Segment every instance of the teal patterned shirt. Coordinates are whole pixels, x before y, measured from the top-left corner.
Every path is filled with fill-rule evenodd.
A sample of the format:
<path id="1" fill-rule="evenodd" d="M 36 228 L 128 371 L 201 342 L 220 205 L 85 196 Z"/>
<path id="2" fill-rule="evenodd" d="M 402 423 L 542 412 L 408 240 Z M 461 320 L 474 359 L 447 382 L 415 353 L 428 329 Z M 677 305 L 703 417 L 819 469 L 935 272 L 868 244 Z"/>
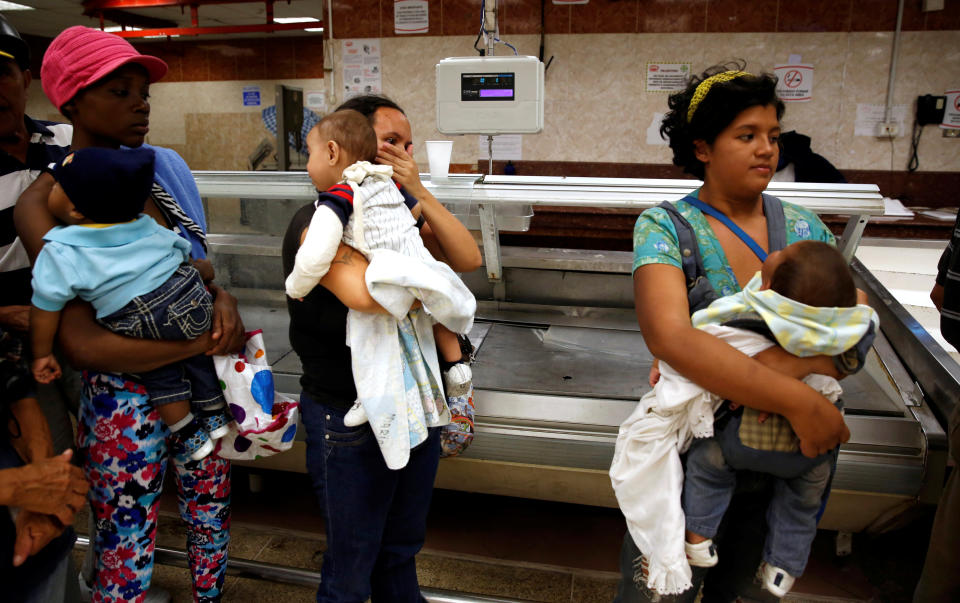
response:
<path id="1" fill-rule="evenodd" d="M 648 264 L 670 264 L 682 270 L 681 258 L 676 231 L 667 211 L 655 206 L 644 211 L 636 222 L 633 237 L 634 256 L 633 270 Z M 741 291 L 725 254 L 704 215 L 697 209 L 685 201 L 678 201 L 673 204 L 694 229 L 707 277 L 716 292 L 722 297 Z M 816 240 L 835 245 L 835 237 L 814 212 L 792 204 L 781 202 L 784 210 L 786 227 L 786 240 L 788 245 L 801 240 Z"/>

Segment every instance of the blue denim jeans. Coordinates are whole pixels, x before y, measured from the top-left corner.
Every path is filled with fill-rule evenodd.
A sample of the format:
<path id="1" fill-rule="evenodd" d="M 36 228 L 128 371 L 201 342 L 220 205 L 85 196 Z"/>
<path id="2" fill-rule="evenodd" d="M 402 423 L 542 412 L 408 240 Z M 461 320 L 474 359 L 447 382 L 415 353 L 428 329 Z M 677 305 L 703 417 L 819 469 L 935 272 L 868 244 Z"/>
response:
<path id="1" fill-rule="evenodd" d="M 193 266 L 183 264 L 162 285 L 150 292 L 136 297 L 121 309 L 99 320 L 105 327 L 116 333 L 132 337 L 160 340 L 183 340 L 194 339 L 210 329 L 213 315 L 213 301 L 198 272 Z M 201 354 L 154 370 L 130 376 L 145 387 L 154 406 L 181 400 L 190 400 L 195 407 L 204 407 L 224 400 L 211 357 Z"/>
<path id="2" fill-rule="evenodd" d="M 325 513 L 327 541 L 317 598 L 318 603 L 362 603 L 369 598 L 375 603 L 418 603 L 424 600 L 420 593 L 416 572 L 415 557 L 423 545 L 428 511 L 440 455 L 439 428 L 430 428 L 427 440 L 412 450 L 407 465 L 399 470 L 388 470 L 369 423 L 354 427 L 344 427 L 345 404 L 324 404 L 303 391 L 300 398 L 302 422 L 307 432 L 306 463 L 318 497 Z"/>
<path id="3" fill-rule="evenodd" d="M 816 529 L 822 498 L 831 475 L 832 459 L 820 463 L 795 479 L 773 479 L 773 492 L 766 512 L 767 532 L 763 554 L 764 560 L 794 576 L 800 576 L 804 571 Z M 695 440 L 687 456 L 683 500 L 687 529 L 710 539 L 715 536 L 737 485 L 737 473 L 726 461 L 718 441 L 711 439 Z"/>

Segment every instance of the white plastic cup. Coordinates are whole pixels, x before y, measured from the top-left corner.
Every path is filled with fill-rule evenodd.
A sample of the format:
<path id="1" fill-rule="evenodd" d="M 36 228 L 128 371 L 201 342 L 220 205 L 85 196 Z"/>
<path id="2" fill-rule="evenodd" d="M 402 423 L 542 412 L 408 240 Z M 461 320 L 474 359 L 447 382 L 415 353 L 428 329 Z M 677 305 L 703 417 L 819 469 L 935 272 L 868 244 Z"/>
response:
<path id="1" fill-rule="evenodd" d="M 445 140 L 434 140 L 430 141 L 426 141 L 426 144 L 431 180 L 445 179 L 448 177 L 453 141 Z"/>

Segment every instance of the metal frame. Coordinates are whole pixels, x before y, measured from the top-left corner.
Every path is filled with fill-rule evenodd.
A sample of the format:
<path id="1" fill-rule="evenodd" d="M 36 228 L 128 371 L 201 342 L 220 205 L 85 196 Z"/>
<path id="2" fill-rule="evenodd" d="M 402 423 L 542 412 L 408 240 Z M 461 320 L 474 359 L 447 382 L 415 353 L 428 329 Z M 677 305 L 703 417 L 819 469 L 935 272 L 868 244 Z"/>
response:
<path id="1" fill-rule="evenodd" d="M 677 201 L 701 185 L 700 181 L 684 180 L 517 176 L 486 176 L 453 174 L 443 181 L 431 182 L 428 174 L 420 174 L 424 184 L 439 201 L 451 206 L 478 205 L 487 278 L 494 283 L 495 299 L 504 299 L 502 254 L 496 215 L 496 207 L 515 205 L 538 205 L 638 209 L 653 207 L 663 201 Z M 782 183 L 773 181 L 767 189 L 768 193 L 818 213 L 851 215 L 840 242 L 840 249 L 848 260 L 852 259 L 870 216 L 884 214 L 883 200 L 876 185 L 850 184 Z M 305 173 L 277 172 L 201 172 L 193 172 L 202 196 L 313 200 L 317 194 Z"/>

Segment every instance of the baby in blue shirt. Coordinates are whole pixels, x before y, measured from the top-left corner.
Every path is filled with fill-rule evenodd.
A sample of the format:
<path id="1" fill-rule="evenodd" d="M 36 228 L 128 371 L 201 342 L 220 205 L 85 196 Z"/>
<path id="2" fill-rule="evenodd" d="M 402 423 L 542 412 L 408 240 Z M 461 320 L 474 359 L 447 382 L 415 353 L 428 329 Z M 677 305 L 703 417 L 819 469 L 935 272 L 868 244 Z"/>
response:
<path id="1" fill-rule="evenodd" d="M 44 236 L 45 243 L 33 267 L 31 325 L 34 378 L 47 384 L 61 374 L 52 350 L 62 310 L 75 296 L 93 304 L 97 320 L 111 331 L 127 336 L 163 340 L 195 339 L 211 328 L 213 301 L 197 268 L 190 264 L 190 243 L 142 212 L 154 181 L 154 150 L 142 147 L 135 149 L 84 148 L 67 155 L 54 169 L 55 184 L 47 200 L 51 213 L 67 226 L 56 226 Z M 131 377 L 144 386 L 155 408 L 176 437 L 175 449 L 198 461 L 214 449 L 214 440 L 225 435 L 230 420 L 211 356 L 199 355 Z"/>

